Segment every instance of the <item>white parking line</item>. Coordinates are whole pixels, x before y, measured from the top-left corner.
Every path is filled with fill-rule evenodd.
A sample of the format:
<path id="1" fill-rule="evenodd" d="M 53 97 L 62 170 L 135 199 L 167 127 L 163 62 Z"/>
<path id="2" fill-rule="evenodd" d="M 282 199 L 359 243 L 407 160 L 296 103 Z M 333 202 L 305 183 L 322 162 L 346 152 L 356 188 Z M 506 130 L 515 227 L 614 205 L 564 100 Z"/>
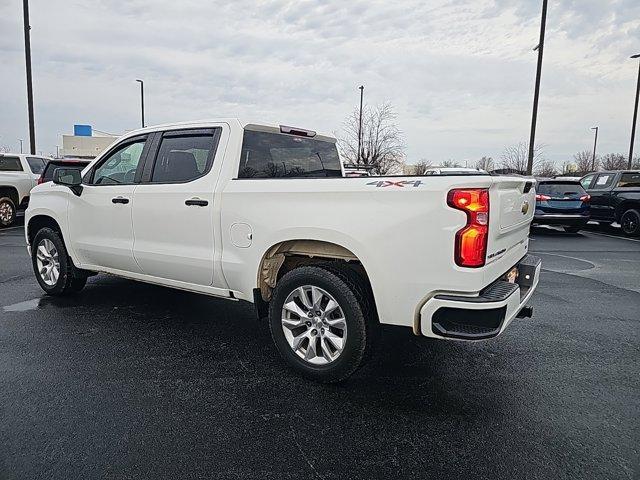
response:
<path id="1" fill-rule="evenodd" d="M 583 231 L 580 233 L 586 234 L 590 234 L 612 238 L 620 239 L 635 242 L 640 244 L 640 240 L 636 239 L 629 238 L 621 236 L 610 235 L 597 232 L 587 231 Z"/>

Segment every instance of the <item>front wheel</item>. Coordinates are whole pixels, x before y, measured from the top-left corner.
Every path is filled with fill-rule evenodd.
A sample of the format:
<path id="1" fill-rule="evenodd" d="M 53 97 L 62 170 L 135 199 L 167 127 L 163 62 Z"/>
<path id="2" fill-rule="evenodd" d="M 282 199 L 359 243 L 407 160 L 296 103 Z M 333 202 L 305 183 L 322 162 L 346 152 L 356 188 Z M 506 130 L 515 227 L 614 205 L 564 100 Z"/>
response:
<path id="1" fill-rule="evenodd" d="M 362 297 L 358 288 L 352 284 L 348 275 L 341 275 L 339 270 L 322 268 L 317 266 L 304 266 L 292 270 L 284 275 L 278 282 L 274 290 L 269 310 L 269 323 L 273 340 L 281 356 L 290 367 L 304 376 L 325 383 L 339 382 L 349 377 L 361 365 L 369 340 L 366 313 L 366 303 Z"/>
<path id="2" fill-rule="evenodd" d="M 15 221 L 17 212 L 15 204 L 10 198 L 6 197 L 0 197 L 0 227 L 8 227 L 12 225 Z"/>
<path id="3" fill-rule="evenodd" d="M 640 235 L 640 211 L 633 209 L 629 209 L 624 212 L 621 218 L 620 223 L 622 229 L 625 234 L 631 236 L 636 236 Z"/>
<path id="4" fill-rule="evenodd" d="M 46 294 L 54 296 L 60 296 L 80 291 L 85 285 L 87 280 L 86 276 L 73 276 L 73 265 L 62 239 L 57 232 L 49 228 L 43 228 L 37 232 L 32 245 L 32 264 L 37 281 Z"/>

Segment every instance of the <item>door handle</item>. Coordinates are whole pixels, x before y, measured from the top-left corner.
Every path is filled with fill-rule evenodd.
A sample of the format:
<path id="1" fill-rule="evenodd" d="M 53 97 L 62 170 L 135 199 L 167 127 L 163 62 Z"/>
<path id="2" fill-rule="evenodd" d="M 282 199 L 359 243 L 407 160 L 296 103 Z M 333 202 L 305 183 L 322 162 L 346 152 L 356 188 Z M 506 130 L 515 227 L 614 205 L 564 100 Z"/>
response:
<path id="1" fill-rule="evenodd" d="M 207 206 L 209 201 L 195 198 L 193 199 L 189 199 L 185 201 L 185 205 L 190 206 Z"/>
<path id="2" fill-rule="evenodd" d="M 129 199 L 128 198 L 120 197 L 115 197 L 117 198 L 112 198 L 112 203 L 117 204 L 127 204 L 129 203 Z"/>

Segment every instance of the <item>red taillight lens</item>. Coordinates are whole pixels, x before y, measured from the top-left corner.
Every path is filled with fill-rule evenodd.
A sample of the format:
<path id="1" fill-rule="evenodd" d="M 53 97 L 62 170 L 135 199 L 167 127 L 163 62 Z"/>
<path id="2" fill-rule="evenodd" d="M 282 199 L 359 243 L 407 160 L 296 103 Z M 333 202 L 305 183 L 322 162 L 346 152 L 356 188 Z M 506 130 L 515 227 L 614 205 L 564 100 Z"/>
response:
<path id="1" fill-rule="evenodd" d="M 43 177 L 41 177 L 43 176 L 39 177 L 37 181 L 37 185 L 39 185 L 43 183 Z"/>
<path id="2" fill-rule="evenodd" d="M 535 198 L 536 198 L 537 201 L 547 201 L 551 199 L 551 197 L 546 195 L 541 194 L 537 194 Z"/>
<path id="3" fill-rule="evenodd" d="M 456 264 L 465 267 L 480 267 L 485 265 L 488 235 L 489 205 L 489 194 L 488 189 L 456 189 L 449 192 L 447 200 L 449 206 L 455 209 L 463 211 L 467 214 L 467 225 L 456 233 L 454 254 Z"/>
<path id="4" fill-rule="evenodd" d="M 588 194 L 581 196 L 580 199 L 582 202 L 589 202 L 591 197 L 589 196 L 591 195 Z"/>

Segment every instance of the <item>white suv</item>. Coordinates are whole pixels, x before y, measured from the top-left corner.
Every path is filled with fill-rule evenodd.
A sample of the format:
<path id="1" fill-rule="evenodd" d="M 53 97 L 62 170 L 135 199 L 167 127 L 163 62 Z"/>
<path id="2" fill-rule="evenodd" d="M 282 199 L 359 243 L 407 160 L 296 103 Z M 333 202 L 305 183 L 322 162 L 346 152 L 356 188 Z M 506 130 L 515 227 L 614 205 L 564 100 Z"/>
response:
<path id="1" fill-rule="evenodd" d="M 43 171 L 46 164 L 50 159 L 46 157 L 36 156 L 37 155 L 0 153 L 0 227 L 7 227 L 13 224 L 16 218 L 18 209 L 25 209 L 28 203 L 30 190 L 36 185 L 38 179 Z"/>

